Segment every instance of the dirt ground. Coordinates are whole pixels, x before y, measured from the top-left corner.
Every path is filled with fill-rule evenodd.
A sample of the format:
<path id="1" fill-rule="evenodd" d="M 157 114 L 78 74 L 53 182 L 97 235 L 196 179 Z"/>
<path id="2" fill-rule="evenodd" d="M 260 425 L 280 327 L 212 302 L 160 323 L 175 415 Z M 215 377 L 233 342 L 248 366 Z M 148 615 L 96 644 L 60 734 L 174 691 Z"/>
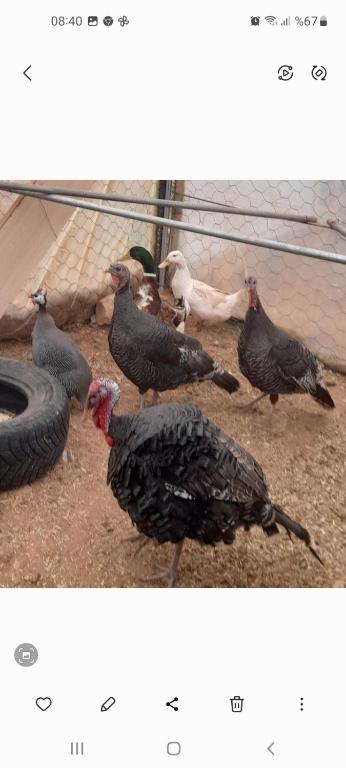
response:
<path id="1" fill-rule="evenodd" d="M 204 547 L 194 542 L 185 543 L 178 574 L 177 587 L 346 587 L 346 377 L 326 371 L 326 380 L 334 386 L 330 391 L 337 405 L 334 412 L 323 411 L 309 396 L 282 397 L 279 401 L 270 431 L 267 400 L 261 401 L 253 412 L 243 412 L 236 407 L 249 401 L 255 394 L 238 369 L 236 347 L 239 330 L 237 325 L 226 324 L 221 327 L 201 330 L 198 334 L 206 350 L 239 378 L 242 388 L 231 396 L 211 384 L 190 385 L 162 395 L 161 401 L 193 401 L 225 431 L 251 452 L 264 469 L 272 498 L 314 534 L 325 568 L 315 560 L 300 541 L 291 541 L 284 532 L 268 540 L 260 530 L 237 533 L 236 542 L 231 546 Z M 144 583 L 139 580 L 167 565 L 172 553 L 170 545 L 161 546 L 149 545 L 133 560 L 133 544 L 123 540 L 135 533 L 126 513 L 121 510 L 106 483 L 108 448 L 101 433 L 96 431 L 90 419 L 84 423 L 77 408 L 72 408 L 68 446 L 74 458 L 70 464 L 60 461 L 51 473 L 31 486 L 0 495 L 0 586 L 5 587 L 161 587 L 161 582 Z M 108 351 L 107 330 L 91 326 L 72 329 L 71 334 L 90 363 L 95 377 L 120 375 Z M 119 412 L 125 413 L 137 409 L 138 395 L 134 386 L 123 378 Z M 1 354 L 21 360 L 31 360 L 31 343 L 7 342 L 1 344 Z M 189 318 L 187 332 L 198 335 L 193 321 Z"/>

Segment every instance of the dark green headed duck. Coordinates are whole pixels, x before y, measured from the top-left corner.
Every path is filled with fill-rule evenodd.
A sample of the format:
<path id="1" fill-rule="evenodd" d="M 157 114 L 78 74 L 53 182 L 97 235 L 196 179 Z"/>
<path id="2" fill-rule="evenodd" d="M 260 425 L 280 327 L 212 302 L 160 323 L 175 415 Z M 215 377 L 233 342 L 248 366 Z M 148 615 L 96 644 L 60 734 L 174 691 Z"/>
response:
<path id="1" fill-rule="evenodd" d="M 137 306 L 144 311 L 153 315 L 159 315 L 162 305 L 158 289 L 158 285 L 153 257 L 148 250 L 140 246 L 133 246 L 129 252 L 129 256 L 133 259 L 137 261 L 142 265 L 144 272 L 144 277 L 138 292 L 138 297 Z"/>
<path id="2" fill-rule="evenodd" d="M 183 301 L 183 299 L 175 300 L 175 307 L 171 306 L 167 301 L 162 301 L 159 294 L 158 285 L 154 261 L 152 256 L 148 250 L 140 246 L 133 246 L 129 251 L 129 256 L 141 264 L 144 271 L 144 276 L 136 298 L 136 305 L 142 310 L 150 314 L 159 316 L 165 322 L 170 325 L 173 323 L 177 330 L 183 333 L 185 326 L 185 321 L 188 313 L 184 304 L 178 303 Z"/>

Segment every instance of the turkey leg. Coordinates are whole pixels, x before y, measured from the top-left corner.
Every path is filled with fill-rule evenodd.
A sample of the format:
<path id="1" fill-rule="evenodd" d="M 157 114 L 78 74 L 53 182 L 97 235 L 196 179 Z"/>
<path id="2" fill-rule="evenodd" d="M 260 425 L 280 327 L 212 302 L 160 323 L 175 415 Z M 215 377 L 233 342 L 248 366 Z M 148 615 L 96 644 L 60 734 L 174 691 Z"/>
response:
<path id="1" fill-rule="evenodd" d="M 249 410 L 258 402 L 262 399 L 268 395 L 265 393 L 261 393 L 261 394 L 249 403 L 248 403 L 244 405 L 237 406 L 237 409 L 242 410 Z"/>
<path id="2" fill-rule="evenodd" d="M 177 569 L 184 542 L 182 541 L 174 545 L 175 549 L 173 558 L 171 564 L 169 568 L 155 574 L 149 575 L 151 576 L 141 578 L 140 581 L 145 582 L 167 579 L 166 587 L 174 587 L 177 573 Z"/>

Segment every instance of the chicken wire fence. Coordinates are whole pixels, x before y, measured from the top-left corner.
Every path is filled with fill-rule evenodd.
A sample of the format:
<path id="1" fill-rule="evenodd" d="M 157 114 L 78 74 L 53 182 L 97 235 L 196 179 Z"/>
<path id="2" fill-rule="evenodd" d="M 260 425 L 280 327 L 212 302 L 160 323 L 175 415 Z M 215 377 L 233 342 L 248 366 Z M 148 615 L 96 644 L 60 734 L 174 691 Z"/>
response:
<path id="1" fill-rule="evenodd" d="M 142 245 L 152 251 L 155 245 L 156 229 L 153 225 L 128 219 L 119 219 L 102 213 L 53 205 L 44 201 L 27 198 L 0 190 L 0 235 L 12 221 L 12 216 L 17 219 L 14 235 L 17 240 L 12 254 L 17 264 L 25 261 L 28 244 L 19 231 L 26 225 L 26 215 L 37 216 L 37 222 L 32 234 L 38 249 L 42 247 L 42 257 L 37 263 L 37 250 L 33 254 L 33 266 L 21 281 L 20 288 L 6 305 L 6 310 L 0 319 L 0 338 L 24 338 L 30 334 L 35 314 L 29 295 L 40 287 L 47 289 L 48 306 L 58 325 L 89 319 L 98 300 L 111 291 L 109 278 L 104 271 L 111 261 L 126 259 L 130 247 L 135 244 Z M 158 181 L 118 181 L 96 182 L 84 185 L 87 189 L 101 192 L 151 198 L 158 197 Z M 146 213 L 152 212 L 152 207 L 145 205 L 129 206 Z M 61 208 L 64 219 L 54 216 L 54 208 Z M 83 186 L 79 181 L 70 186 Z M 51 233 L 51 238 L 47 237 L 46 229 Z"/>
<path id="2" fill-rule="evenodd" d="M 249 274 L 254 274 L 258 280 L 258 292 L 271 319 L 302 340 L 329 365 L 346 371 L 346 314 L 344 308 L 346 289 L 346 266 L 302 256 L 250 245 L 235 243 L 184 231 L 171 231 L 170 247 L 182 251 L 187 260 L 192 276 L 226 292 L 235 292 L 241 287 L 244 277 L 244 263 Z M 200 226 L 269 239 L 341 254 L 346 252 L 346 239 L 328 226 L 327 221 L 337 219 L 346 223 L 346 181 L 186 181 L 176 186 L 176 198 L 190 202 L 196 199 L 248 209 L 298 214 L 317 217 L 320 224 L 316 225 L 276 219 L 190 210 L 183 210 L 179 216 L 180 220 L 196 226 Z M 238 318 L 243 318 L 247 307 L 245 291 L 244 299 L 235 311 Z"/>
<path id="3" fill-rule="evenodd" d="M 346 316 L 343 310 L 343 300 L 346 284 L 346 267 L 342 264 L 327 262 L 292 253 L 285 253 L 251 244 L 241 244 L 192 232 L 171 229 L 169 238 L 165 238 L 165 250 L 178 249 L 183 252 L 193 276 L 227 292 L 236 292 L 244 282 L 244 267 L 257 276 L 259 294 L 272 319 L 288 331 L 302 339 L 328 364 L 346 370 Z M 125 258 L 130 247 L 136 243 L 153 251 L 158 228 L 153 224 L 120 218 L 95 211 L 76 209 L 0 191 L 0 235 L 11 220 L 13 212 L 20 219 L 22 205 L 31 205 L 35 211 L 42 208 L 42 217 L 34 231 L 39 231 L 38 247 L 44 239 L 42 233 L 45 225 L 51 231 L 51 241 L 35 269 L 29 271 L 18 292 L 13 296 L 0 320 L 0 338 L 24 336 L 30 333 L 33 317 L 29 294 L 40 286 L 46 286 L 50 307 L 58 324 L 89 319 L 98 299 L 110 291 L 109 281 L 103 272 L 109 262 Z M 262 238 L 342 254 L 346 249 L 346 240 L 326 223 L 331 218 L 346 222 L 346 181 L 184 181 L 173 184 L 174 199 L 189 202 L 203 201 L 253 210 L 254 214 L 264 211 L 318 217 L 318 225 L 240 214 L 183 209 L 173 212 L 173 217 L 192 226 L 201 226 L 222 232 Z M 158 198 L 159 181 L 103 181 L 84 183 L 89 191 L 149 198 Z M 135 205 L 127 202 L 126 208 L 155 215 L 157 209 L 145 204 Z M 235 315 L 241 319 L 246 311 L 246 293 Z M 25 244 L 18 238 L 18 258 L 24 257 Z M 64 221 L 53 216 L 52 209 L 64 209 Z M 69 182 L 71 189 L 81 187 L 81 182 Z M 106 205 L 116 208 L 118 203 L 109 201 Z"/>

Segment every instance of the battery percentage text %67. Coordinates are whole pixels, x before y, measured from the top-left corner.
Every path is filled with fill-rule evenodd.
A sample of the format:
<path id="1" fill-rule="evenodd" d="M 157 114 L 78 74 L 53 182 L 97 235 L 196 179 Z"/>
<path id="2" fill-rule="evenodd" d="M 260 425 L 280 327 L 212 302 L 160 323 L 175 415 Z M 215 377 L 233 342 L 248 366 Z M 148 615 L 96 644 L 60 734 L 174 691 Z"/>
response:
<path id="1" fill-rule="evenodd" d="M 298 26 L 313 26 L 316 24 L 318 17 L 316 16 L 309 16 L 303 17 L 295 16 L 295 21 Z"/>

